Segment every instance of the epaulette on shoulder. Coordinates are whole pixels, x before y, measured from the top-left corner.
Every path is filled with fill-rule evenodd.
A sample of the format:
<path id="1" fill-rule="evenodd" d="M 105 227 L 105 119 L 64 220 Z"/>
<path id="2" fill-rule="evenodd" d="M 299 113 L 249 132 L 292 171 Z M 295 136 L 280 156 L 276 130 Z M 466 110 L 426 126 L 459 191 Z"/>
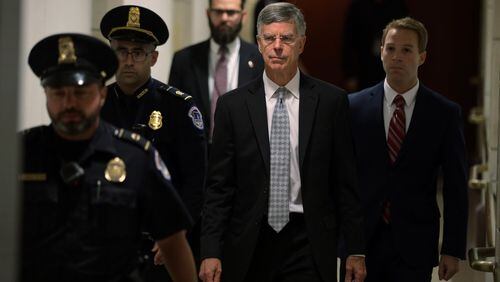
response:
<path id="1" fill-rule="evenodd" d="M 192 99 L 192 96 L 189 95 L 185 93 L 174 87 L 166 85 L 163 85 L 159 87 L 159 89 L 160 91 L 170 95 L 173 95 L 182 99 L 186 101 Z"/>
<path id="2" fill-rule="evenodd" d="M 146 151 L 149 151 L 151 148 L 151 142 L 145 138 L 140 135 L 136 133 L 131 132 L 122 128 L 123 129 L 115 129 L 114 133 L 114 137 L 115 136 L 120 139 L 125 140 L 136 145 L 140 147 Z"/>

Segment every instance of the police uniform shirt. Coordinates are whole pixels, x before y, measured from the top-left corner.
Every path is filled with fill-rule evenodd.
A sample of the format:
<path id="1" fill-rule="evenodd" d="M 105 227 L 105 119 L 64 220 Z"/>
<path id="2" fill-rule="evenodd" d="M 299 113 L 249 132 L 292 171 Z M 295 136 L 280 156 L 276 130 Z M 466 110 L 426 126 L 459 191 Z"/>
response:
<path id="1" fill-rule="evenodd" d="M 198 218 L 201 212 L 206 166 L 206 149 L 203 120 L 200 112 L 193 102 L 190 96 L 157 80 L 150 78 L 143 86 L 138 89 L 134 95 L 125 95 L 115 82 L 108 86 L 108 95 L 104 106 L 101 112 L 101 117 L 115 126 L 136 132 L 151 140 L 165 162 L 172 176 L 172 182 L 194 219 Z"/>
<path id="2" fill-rule="evenodd" d="M 142 231 L 149 231 L 155 240 L 163 239 L 179 231 L 190 228 L 191 219 L 169 180 L 169 174 L 159 155 L 150 143 L 129 132 L 117 129 L 102 121 L 92 139 L 74 146 L 82 148 L 81 154 L 60 154 L 61 148 L 66 147 L 71 153 L 72 143 L 59 138 L 51 126 L 36 127 L 23 133 L 24 164 L 20 179 L 23 185 L 24 198 L 22 268 L 21 273 L 22 281 L 109 281 L 128 275 L 137 266 L 137 254 Z M 69 161 L 76 161 L 84 172 L 83 176 L 67 184 L 63 183 L 61 175 L 61 167 L 67 165 Z"/>

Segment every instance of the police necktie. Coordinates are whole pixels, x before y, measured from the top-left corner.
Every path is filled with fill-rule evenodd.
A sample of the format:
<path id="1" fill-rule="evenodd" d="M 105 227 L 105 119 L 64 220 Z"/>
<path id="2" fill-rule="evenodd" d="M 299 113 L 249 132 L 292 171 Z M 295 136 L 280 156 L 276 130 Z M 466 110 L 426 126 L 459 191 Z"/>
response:
<path id="1" fill-rule="evenodd" d="M 406 121 L 404 108 L 405 104 L 405 99 L 399 94 L 394 98 L 393 102 L 396 106 L 392 117 L 390 121 L 388 133 L 387 142 L 389 153 L 389 159 L 391 164 L 394 164 L 397 158 L 401 148 L 404 139 L 406 134 Z M 387 199 L 383 205 L 382 218 L 385 223 L 390 223 L 391 215 L 390 207 L 390 203 Z"/>
<path id="2" fill-rule="evenodd" d="M 213 134 L 214 122 L 214 115 L 217 101 L 219 97 L 226 93 L 227 89 L 227 61 L 226 57 L 227 51 L 227 46 L 221 45 L 218 52 L 219 56 L 219 60 L 217 62 L 214 75 L 214 85 L 213 89 L 211 102 L 210 123 L 210 140 Z"/>
<path id="3" fill-rule="evenodd" d="M 277 232 L 280 232 L 289 220 L 289 196 L 290 174 L 290 128 L 288 114 L 284 100 L 284 96 L 288 91 L 285 87 L 280 87 L 276 92 L 278 96 L 274 110 L 272 120 L 270 142 L 271 162 L 270 169 L 271 173 L 270 182 L 270 192 L 268 218 L 269 225 Z"/>

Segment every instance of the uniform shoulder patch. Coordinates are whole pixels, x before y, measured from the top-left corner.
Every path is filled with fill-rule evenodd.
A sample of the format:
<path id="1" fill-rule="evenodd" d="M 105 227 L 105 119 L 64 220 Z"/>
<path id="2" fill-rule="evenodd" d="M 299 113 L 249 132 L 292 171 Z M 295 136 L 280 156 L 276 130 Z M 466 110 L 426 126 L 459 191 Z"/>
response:
<path id="1" fill-rule="evenodd" d="M 167 168 L 160 156 L 157 150 L 156 152 L 156 149 L 154 154 L 155 156 L 155 165 L 158 171 L 160 171 L 162 175 L 166 180 L 171 181 L 171 177 L 170 173 Z"/>
<path id="2" fill-rule="evenodd" d="M 159 87 L 160 92 L 162 92 L 166 94 L 173 95 L 186 101 L 192 99 L 192 96 L 189 95 L 185 93 L 174 87 L 166 85 L 163 85 Z"/>
<path id="3" fill-rule="evenodd" d="M 200 130 L 203 130 L 204 128 L 204 124 L 201 112 L 199 110 L 196 106 L 193 105 L 189 110 L 188 112 L 188 116 L 190 117 L 192 122 L 194 126 Z"/>
<path id="4" fill-rule="evenodd" d="M 151 148 L 151 142 L 145 138 L 140 135 L 139 134 L 128 131 L 122 128 L 123 129 L 115 129 L 114 132 L 114 136 L 120 139 L 125 140 L 138 146 L 142 148 L 146 151 L 149 151 Z"/>

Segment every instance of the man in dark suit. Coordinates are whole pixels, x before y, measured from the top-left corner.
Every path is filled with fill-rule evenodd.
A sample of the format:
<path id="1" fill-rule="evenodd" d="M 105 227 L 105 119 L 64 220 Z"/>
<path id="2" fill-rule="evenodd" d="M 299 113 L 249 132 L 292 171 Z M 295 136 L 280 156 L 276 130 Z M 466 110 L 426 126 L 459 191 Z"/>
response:
<path id="1" fill-rule="evenodd" d="M 305 44 L 305 24 L 302 12 L 291 3 L 275 3 L 265 7 L 258 17 L 259 47 L 265 62 L 265 71 L 258 79 L 221 97 L 218 102 L 209 168 L 209 177 L 202 221 L 202 229 L 200 278 L 204 281 L 259 282 L 274 281 L 336 281 L 336 258 L 337 238 L 341 230 L 348 240 L 346 245 L 350 255 L 346 263 L 349 277 L 362 282 L 365 276 L 361 210 L 357 191 L 354 156 L 348 118 L 348 103 L 346 93 L 334 86 L 299 72 L 298 63 Z"/>
<path id="2" fill-rule="evenodd" d="M 169 84 L 179 88 L 193 96 L 196 104 L 200 107 L 204 119 L 206 133 L 209 138 L 213 126 L 213 113 L 215 109 L 216 101 L 219 94 L 213 92 L 220 89 L 221 95 L 258 77 L 263 72 L 263 62 L 256 45 L 241 40 L 238 36 L 242 27 L 242 22 L 246 15 L 244 8 L 245 0 L 209 0 L 209 7 L 206 12 L 211 32 L 211 38 L 200 43 L 185 48 L 175 53 L 170 70 Z M 221 50 L 225 49 L 226 75 L 222 86 L 217 86 L 216 73 L 222 57 Z"/>
<path id="3" fill-rule="evenodd" d="M 461 115 L 459 106 L 426 87 L 418 79 L 418 67 L 424 63 L 426 56 L 427 32 L 422 23 L 409 17 L 390 22 L 383 31 L 381 57 L 386 75 L 385 81 L 357 93 L 349 95 L 353 133 L 362 201 L 365 215 L 367 248 L 366 258 L 367 266 L 367 281 L 431 281 L 433 267 L 439 265 L 439 278 L 448 280 L 457 272 L 459 259 L 464 259 L 466 245 L 467 213 L 468 208 L 465 149 Z M 438 247 L 440 224 L 440 213 L 437 202 L 437 183 L 441 172 L 443 182 L 444 222 L 440 261 Z"/>

